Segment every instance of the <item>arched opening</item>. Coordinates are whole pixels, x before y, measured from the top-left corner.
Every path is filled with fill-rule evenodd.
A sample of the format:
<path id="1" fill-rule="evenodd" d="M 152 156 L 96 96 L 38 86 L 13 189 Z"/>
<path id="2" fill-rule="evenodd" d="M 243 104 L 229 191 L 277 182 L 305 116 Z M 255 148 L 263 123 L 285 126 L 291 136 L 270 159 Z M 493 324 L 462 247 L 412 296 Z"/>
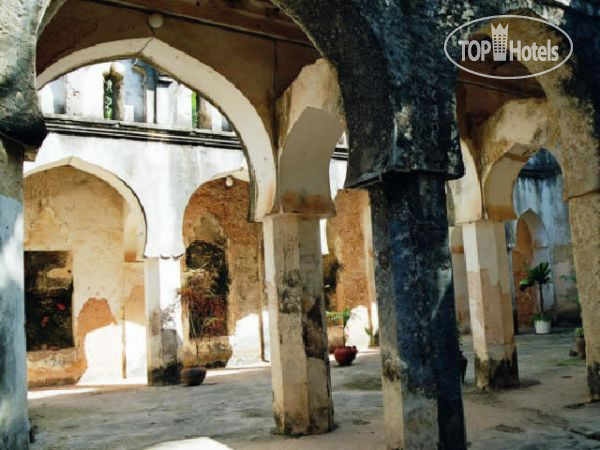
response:
<path id="1" fill-rule="evenodd" d="M 109 384 L 125 380 L 143 382 L 146 372 L 146 363 L 143 265 L 135 259 L 136 249 L 127 249 L 128 216 L 135 213 L 144 218 L 139 202 L 129 203 L 135 197 L 115 175 L 79 161 L 65 160 L 26 173 L 24 191 L 25 218 L 24 223 L 26 298 L 28 341 L 28 375 L 30 386 L 61 384 Z"/>
<path id="2" fill-rule="evenodd" d="M 212 68 L 177 49 L 155 38 L 150 40 L 141 38 L 112 41 L 100 44 L 68 54 L 46 68 L 37 78 L 38 87 L 42 87 L 51 81 L 63 75 L 87 64 L 127 57 L 135 57 L 143 60 L 163 71 L 193 89 L 219 108 L 227 117 L 226 122 L 234 124 L 242 142 L 244 150 L 249 162 L 252 193 L 250 218 L 258 219 L 271 211 L 275 192 L 275 165 L 271 141 L 263 120 L 249 100 L 229 81 Z"/>
<path id="3" fill-rule="evenodd" d="M 520 291 L 519 282 L 527 277 L 527 270 L 543 262 L 549 262 L 549 256 L 547 242 L 547 235 L 539 216 L 529 209 L 519 217 L 517 223 L 516 242 L 512 252 L 512 272 L 519 331 L 525 328 L 532 328 L 534 314 L 540 312 L 538 294 L 536 290 L 529 289 L 525 291 Z M 555 303 L 554 293 L 550 286 L 544 286 L 545 293 L 544 297 L 545 301 L 544 307 L 547 312 Z"/>
<path id="4" fill-rule="evenodd" d="M 526 275 L 524 268 L 531 268 L 543 262 L 549 263 L 551 272 L 551 283 L 544 286 L 545 310 L 552 311 L 555 323 L 569 325 L 580 325 L 580 306 L 576 303 L 577 294 L 568 205 L 564 200 L 562 172 L 558 162 L 549 151 L 541 149 L 531 157 L 521 170 L 514 185 L 512 199 L 515 212 L 519 217 L 517 221 L 510 222 L 511 235 L 515 242 L 512 252 L 512 262 L 513 280 L 515 284 L 516 304 L 520 327 L 527 328 L 531 326 L 531 314 L 539 309 L 538 305 L 537 292 L 519 291 L 517 285 Z"/>
<path id="5" fill-rule="evenodd" d="M 265 357 L 265 337 L 269 332 L 264 330 L 265 302 L 263 291 L 262 266 L 262 228 L 260 224 L 246 222 L 245 217 L 250 198 L 249 183 L 242 178 L 247 178 L 247 174 L 218 175 L 198 188 L 190 198 L 184 214 L 183 227 L 183 239 L 187 250 L 182 265 L 183 293 L 192 292 L 194 286 L 205 294 L 196 303 L 196 308 L 186 308 L 184 295 L 182 301 L 184 307 L 183 336 L 184 368 L 197 365 L 239 367 L 260 364 Z"/>

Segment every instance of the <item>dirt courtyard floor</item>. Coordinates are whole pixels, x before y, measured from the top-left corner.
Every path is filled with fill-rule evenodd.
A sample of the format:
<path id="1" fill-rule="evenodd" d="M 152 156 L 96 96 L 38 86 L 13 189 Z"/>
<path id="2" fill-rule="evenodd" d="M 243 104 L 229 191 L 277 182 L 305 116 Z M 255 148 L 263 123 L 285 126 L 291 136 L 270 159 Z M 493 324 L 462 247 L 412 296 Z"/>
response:
<path id="1" fill-rule="evenodd" d="M 295 449 L 359 450 L 384 449 L 380 361 L 378 352 L 362 353 L 352 367 L 342 368 L 333 363 L 331 371 L 337 430 L 324 435 L 290 439 L 273 434 L 274 423 L 271 412 L 270 368 L 211 370 L 203 386 L 187 388 L 182 386 L 162 387 L 130 386 L 94 387 L 70 386 L 30 391 L 29 410 L 36 437 L 32 449 L 196 449 L 208 450 L 237 449 Z M 586 404 L 586 378 L 584 362 L 567 356 L 573 340 L 571 331 L 546 336 L 522 335 L 517 337 L 520 374 L 523 386 L 519 389 L 496 392 L 478 392 L 474 386 L 473 365 L 470 340 L 465 338 L 465 354 L 470 359 L 464 393 L 469 449 L 526 449 L 600 449 L 600 403 Z"/>

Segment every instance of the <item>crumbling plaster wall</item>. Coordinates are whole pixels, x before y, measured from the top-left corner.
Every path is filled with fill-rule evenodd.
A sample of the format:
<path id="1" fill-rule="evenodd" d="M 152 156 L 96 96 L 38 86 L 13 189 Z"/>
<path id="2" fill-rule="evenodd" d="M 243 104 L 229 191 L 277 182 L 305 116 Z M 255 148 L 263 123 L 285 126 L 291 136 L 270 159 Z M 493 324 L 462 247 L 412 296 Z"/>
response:
<path id="1" fill-rule="evenodd" d="M 109 139 L 81 136 L 72 136 L 50 133 L 40 150 L 35 162 L 27 163 L 25 169 L 26 173 L 49 164 L 75 157 L 105 170 L 115 175 L 134 192 L 145 214 L 147 229 L 147 240 L 144 257 L 177 257 L 183 255 L 185 251 L 181 234 L 183 217 L 189 198 L 198 187 L 218 174 L 239 169 L 247 166 L 243 152 L 232 150 L 195 146 L 121 139 Z"/>
<path id="2" fill-rule="evenodd" d="M 363 349 L 368 347 L 370 343 L 365 328 L 372 328 L 377 329 L 376 322 L 377 315 L 374 280 L 372 240 L 370 222 L 370 205 L 367 191 L 361 190 L 339 190 L 334 200 L 336 215 L 327 221 L 327 239 L 329 250 L 336 257 L 343 267 L 338 274 L 335 294 L 336 304 L 336 311 L 341 311 L 345 308 L 349 308 L 353 314 L 347 328 L 347 344 Z"/>
<path id="3" fill-rule="evenodd" d="M 29 379 L 32 384 L 42 384 L 78 381 L 82 383 L 108 382 L 121 379 L 123 358 L 122 314 L 125 274 L 123 236 L 123 199 L 116 191 L 104 182 L 93 176 L 69 167 L 62 167 L 31 175 L 25 181 L 24 199 L 25 209 L 25 230 L 24 241 L 26 250 L 46 251 L 51 250 L 70 251 L 73 258 L 73 318 L 75 351 L 56 359 L 52 351 L 48 351 L 43 359 L 38 358 L 35 351 L 29 358 Z M 143 347 L 137 350 L 143 352 Z"/>
<path id="4" fill-rule="evenodd" d="M 263 336 L 263 326 L 262 319 L 264 306 L 262 268 L 263 263 L 262 250 L 262 225 L 258 223 L 248 223 L 247 214 L 249 198 L 249 187 L 247 182 L 232 177 L 228 178 L 224 177 L 209 182 L 201 186 L 191 197 L 185 212 L 183 227 L 183 236 L 186 247 L 196 240 L 208 241 L 225 249 L 230 279 L 227 318 L 228 337 L 224 339 L 218 338 L 204 338 L 200 347 L 199 361 L 196 361 L 195 346 L 186 330 L 188 320 L 184 320 L 184 365 L 220 361 L 228 362 L 229 366 L 255 362 L 262 360 Z M 234 183 L 230 186 L 226 185 L 227 178 Z"/>

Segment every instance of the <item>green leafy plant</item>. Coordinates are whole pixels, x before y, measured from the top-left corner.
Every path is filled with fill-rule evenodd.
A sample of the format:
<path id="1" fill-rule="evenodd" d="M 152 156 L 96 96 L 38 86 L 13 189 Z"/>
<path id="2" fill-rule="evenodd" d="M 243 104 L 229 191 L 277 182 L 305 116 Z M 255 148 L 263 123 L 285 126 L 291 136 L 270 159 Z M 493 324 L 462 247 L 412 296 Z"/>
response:
<path id="1" fill-rule="evenodd" d="M 345 339 L 346 327 L 349 320 L 354 317 L 354 315 L 347 306 L 341 311 L 337 312 L 333 311 L 327 311 L 326 314 L 327 318 L 330 322 L 337 323 L 342 323 L 342 327 L 343 345 L 344 347 L 346 344 Z"/>
<path id="2" fill-rule="evenodd" d="M 365 331 L 368 336 L 369 336 L 370 340 L 370 344 L 375 347 L 379 346 L 379 330 L 375 331 L 373 331 L 373 327 L 365 327 Z"/>
<path id="3" fill-rule="evenodd" d="M 544 311 L 543 286 L 551 282 L 550 273 L 551 273 L 548 262 L 543 262 L 534 267 L 527 269 L 527 277 L 519 282 L 519 289 L 522 291 L 537 285 L 539 289 L 539 293 L 540 313 L 534 315 L 532 320 L 542 320 L 546 321 L 550 320 L 550 316 Z"/>
<path id="4" fill-rule="evenodd" d="M 575 327 L 574 333 L 576 337 L 584 337 L 584 331 L 582 327 L 577 327 L 576 329 Z"/>

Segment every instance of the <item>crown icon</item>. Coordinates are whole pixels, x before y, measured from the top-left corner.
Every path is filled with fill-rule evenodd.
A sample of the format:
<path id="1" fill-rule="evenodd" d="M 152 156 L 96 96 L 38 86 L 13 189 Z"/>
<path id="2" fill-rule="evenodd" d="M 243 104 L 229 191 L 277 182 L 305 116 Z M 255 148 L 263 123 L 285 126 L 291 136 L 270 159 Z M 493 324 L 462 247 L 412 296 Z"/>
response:
<path id="1" fill-rule="evenodd" d="M 508 24 L 503 27 L 501 23 L 496 26 L 491 24 L 492 35 L 493 57 L 493 61 L 506 61 L 507 46 L 508 36 Z"/>

